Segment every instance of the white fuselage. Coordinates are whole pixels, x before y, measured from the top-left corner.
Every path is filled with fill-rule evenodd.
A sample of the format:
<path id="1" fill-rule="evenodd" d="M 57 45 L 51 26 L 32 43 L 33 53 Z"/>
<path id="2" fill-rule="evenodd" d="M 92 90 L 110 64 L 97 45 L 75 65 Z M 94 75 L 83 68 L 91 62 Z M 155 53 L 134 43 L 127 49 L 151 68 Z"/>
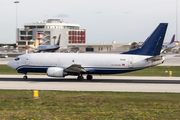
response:
<path id="1" fill-rule="evenodd" d="M 162 46 L 161 53 L 166 50 L 171 48 L 175 47 L 174 43 L 170 43 L 172 44 L 164 45 Z"/>
<path id="2" fill-rule="evenodd" d="M 141 69 L 160 64 L 164 61 L 164 59 L 156 61 L 148 60 L 144 60 L 151 57 L 151 56 L 134 55 L 118 54 L 96 54 L 76 53 L 33 53 L 31 54 L 26 54 L 19 56 L 19 60 L 13 60 L 8 63 L 8 66 L 10 66 L 18 71 L 22 73 L 33 72 L 46 72 L 49 67 L 59 67 L 65 69 L 70 66 L 74 64 L 77 64 L 82 66 L 85 70 L 89 71 L 93 74 L 111 74 L 122 73 L 136 70 Z"/>
<path id="3" fill-rule="evenodd" d="M 60 46 L 58 45 L 42 45 L 37 47 L 37 51 L 54 51 L 58 50 Z"/>

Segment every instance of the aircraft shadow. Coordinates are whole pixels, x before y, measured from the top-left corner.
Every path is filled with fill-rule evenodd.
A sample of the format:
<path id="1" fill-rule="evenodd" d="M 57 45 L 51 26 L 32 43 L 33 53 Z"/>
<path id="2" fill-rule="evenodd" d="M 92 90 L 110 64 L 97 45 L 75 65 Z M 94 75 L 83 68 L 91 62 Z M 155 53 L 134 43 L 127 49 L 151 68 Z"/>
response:
<path id="1" fill-rule="evenodd" d="M 0 78 L 0 81 L 18 81 L 16 82 L 20 81 L 35 82 L 71 82 L 69 83 L 74 82 L 78 82 L 82 83 L 80 82 L 95 83 L 144 83 L 159 84 L 180 84 L 180 80 L 142 80 L 126 79 L 127 80 L 119 79 L 94 79 L 90 81 L 91 80 L 85 80 L 87 79 L 80 81 L 76 80 L 78 79 L 70 78 L 66 78 L 60 79 L 54 78 L 56 79 L 50 78 L 29 78 L 26 80 L 25 80 L 21 78 Z"/>

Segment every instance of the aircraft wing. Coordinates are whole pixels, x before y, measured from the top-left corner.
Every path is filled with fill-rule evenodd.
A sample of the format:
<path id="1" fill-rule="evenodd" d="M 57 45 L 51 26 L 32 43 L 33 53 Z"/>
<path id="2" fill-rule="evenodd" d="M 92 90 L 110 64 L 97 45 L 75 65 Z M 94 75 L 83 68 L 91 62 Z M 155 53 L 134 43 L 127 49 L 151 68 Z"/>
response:
<path id="1" fill-rule="evenodd" d="M 75 73 L 87 72 L 82 66 L 77 64 L 74 64 L 66 68 L 65 69 L 66 72 Z"/>

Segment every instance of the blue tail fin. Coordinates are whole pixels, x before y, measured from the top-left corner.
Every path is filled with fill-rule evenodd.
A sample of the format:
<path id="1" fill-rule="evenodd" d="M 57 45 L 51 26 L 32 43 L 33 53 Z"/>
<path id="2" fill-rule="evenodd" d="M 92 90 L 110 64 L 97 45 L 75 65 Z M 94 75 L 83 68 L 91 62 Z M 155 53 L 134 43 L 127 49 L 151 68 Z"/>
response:
<path id="1" fill-rule="evenodd" d="M 60 43 L 61 34 L 60 33 L 57 43 L 54 45 L 59 45 Z"/>
<path id="2" fill-rule="evenodd" d="M 161 48 L 163 43 L 167 28 L 168 24 L 169 23 L 160 23 L 159 25 L 150 36 L 151 37 L 148 37 L 144 43 L 137 49 L 123 53 L 121 54 L 131 54 L 140 55 L 155 56 L 160 54 Z"/>

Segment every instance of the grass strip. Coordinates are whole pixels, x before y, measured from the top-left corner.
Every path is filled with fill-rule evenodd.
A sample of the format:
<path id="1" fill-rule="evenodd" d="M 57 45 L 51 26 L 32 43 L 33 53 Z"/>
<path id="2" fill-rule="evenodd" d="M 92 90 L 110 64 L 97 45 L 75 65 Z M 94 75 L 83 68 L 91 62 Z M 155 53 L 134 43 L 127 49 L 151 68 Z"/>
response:
<path id="1" fill-rule="evenodd" d="M 126 73 L 119 74 L 115 74 L 113 75 L 120 76 L 165 76 L 163 77 L 167 76 L 168 78 L 169 74 L 170 73 L 166 74 L 165 75 L 165 71 L 172 71 L 172 77 L 180 77 L 180 66 L 156 66 L 152 67 L 145 69 L 137 71 Z M 20 74 L 18 73 L 17 72 L 17 71 L 11 68 L 6 65 L 0 65 L 0 74 Z M 29 73 L 27 74 L 42 75 L 46 75 L 46 73 Z"/>
<path id="2" fill-rule="evenodd" d="M 28 90 L 0 90 L 0 119 L 30 119 L 28 120 L 35 119 L 60 119 L 64 120 L 71 119 L 90 120 L 95 119 L 121 119 L 125 120 L 134 119 L 145 119 L 143 120 L 152 119 L 180 119 L 180 93 L 145 93 L 111 92 L 83 92 L 53 91 L 39 91 L 39 99 L 32 99 L 32 91 Z"/>
<path id="3" fill-rule="evenodd" d="M 165 76 L 169 77 L 169 71 L 172 71 L 172 77 L 180 77 L 180 66 L 155 66 L 153 67 L 152 67 L 145 69 L 132 72 L 120 74 L 118 74 L 116 75 L 123 76 L 162 76 L 167 77 Z M 165 74 L 165 71 L 168 71 L 168 74 Z"/>

